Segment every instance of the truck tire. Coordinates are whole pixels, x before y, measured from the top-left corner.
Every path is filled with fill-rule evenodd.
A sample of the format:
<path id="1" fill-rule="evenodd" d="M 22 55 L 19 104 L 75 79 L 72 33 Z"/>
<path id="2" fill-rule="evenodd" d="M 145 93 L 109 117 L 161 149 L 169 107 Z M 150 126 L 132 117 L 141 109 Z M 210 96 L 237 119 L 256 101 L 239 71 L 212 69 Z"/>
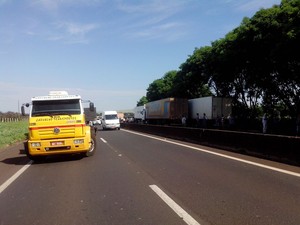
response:
<path id="1" fill-rule="evenodd" d="M 94 155 L 96 147 L 96 136 L 92 135 L 91 140 L 91 144 L 89 150 L 84 154 L 88 157 Z"/>

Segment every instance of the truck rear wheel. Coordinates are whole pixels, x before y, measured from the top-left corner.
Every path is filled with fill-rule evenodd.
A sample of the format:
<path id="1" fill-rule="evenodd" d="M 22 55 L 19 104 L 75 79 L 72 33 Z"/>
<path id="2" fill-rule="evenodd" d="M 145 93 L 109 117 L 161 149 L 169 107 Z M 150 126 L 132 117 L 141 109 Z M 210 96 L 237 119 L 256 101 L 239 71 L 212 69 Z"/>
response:
<path id="1" fill-rule="evenodd" d="M 94 154 L 96 147 L 96 138 L 93 134 L 92 136 L 89 150 L 84 154 L 88 157 L 94 155 Z"/>

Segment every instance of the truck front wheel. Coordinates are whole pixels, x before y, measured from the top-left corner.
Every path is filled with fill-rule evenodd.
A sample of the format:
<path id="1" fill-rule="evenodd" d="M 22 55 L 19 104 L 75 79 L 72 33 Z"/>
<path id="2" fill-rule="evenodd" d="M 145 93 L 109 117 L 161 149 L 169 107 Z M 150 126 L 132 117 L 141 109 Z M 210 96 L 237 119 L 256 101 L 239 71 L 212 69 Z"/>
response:
<path id="1" fill-rule="evenodd" d="M 90 146 L 89 150 L 86 152 L 86 156 L 88 157 L 94 155 L 94 154 L 96 147 L 96 139 L 94 135 L 92 135 Z"/>
<path id="2" fill-rule="evenodd" d="M 43 156 L 33 156 L 29 153 L 28 142 L 29 141 L 25 141 L 24 144 L 24 150 L 26 154 L 29 159 L 36 162 L 44 160 L 46 158 Z"/>

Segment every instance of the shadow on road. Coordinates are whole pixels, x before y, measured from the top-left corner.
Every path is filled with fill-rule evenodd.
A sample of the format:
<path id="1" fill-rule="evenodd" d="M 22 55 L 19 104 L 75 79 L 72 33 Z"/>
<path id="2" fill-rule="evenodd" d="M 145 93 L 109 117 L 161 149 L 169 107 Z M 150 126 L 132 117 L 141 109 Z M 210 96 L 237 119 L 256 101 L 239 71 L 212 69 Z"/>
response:
<path id="1" fill-rule="evenodd" d="M 54 163 L 55 163 L 80 160 L 80 159 L 84 158 L 84 156 L 80 154 L 75 154 L 71 155 L 61 155 L 47 156 L 44 158 L 38 161 L 34 161 L 33 164 Z M 13 165 L 26 165 L 30 160 L 26 155 L 24 148 L 20 149 L 19 150 L 19 154 L 20 156 L 3 159 L 4 160 L 0 161 L 2 163 Z"/>
<path id="2" fill-rule="evenodd" d="M 17 157 L 7 158 L 1 161 L 2 163 L 14 165 L 26 165 L 29 161 L 29 159 L 25 156 L 19 156 Z"/>
<path id="3" fill-rule="evenodd" d="M 33 165 L 36 164 L 54 163 L 58 163 L 65 162 L 81 160 L 81 159 L 85 157 L 79 154 L 76 154 L 72 155 L 59 155 L 47 156 L 44 158 L 40 160 L 36 161 L 34 161 Z"/>

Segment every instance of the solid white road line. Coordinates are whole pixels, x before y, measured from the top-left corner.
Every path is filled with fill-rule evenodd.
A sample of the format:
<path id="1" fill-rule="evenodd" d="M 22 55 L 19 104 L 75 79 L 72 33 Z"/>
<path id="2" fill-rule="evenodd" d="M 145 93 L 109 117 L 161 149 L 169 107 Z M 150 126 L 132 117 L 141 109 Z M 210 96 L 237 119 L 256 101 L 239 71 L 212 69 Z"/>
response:
<path id="1" fill-rule="evenodd" d="M 190 146 L 186 144 L 179 143 L 161 138 L 156 137 L 140 133 L 122 129 L 122 131 L 124 131 L 138 135 L 154 139 L 165 142 L 188 148 L 199 151 L 214 155 L 229 159 L 241 162 L 259 167 L 275 171 L 286 174 L 298 177 L 300 177 L 300 173 L 298 173 L 282 169 L 254 162 L 238 158 L 230 156 L 224 154 L 218 153 L 200 148 L 196 147 Z"/>
<path id="2" fill-rule="evenodd" d="M 150 188 L 166 203 L 173 211 L 189 225 L 201 225 L 192 217 L 182 208 L 173 200 L 158 187 L 159 186 L 153 185 L 149 185 Z"/>
<path id="3" fill-rule="evenodd" d="M 33 162 L 32 160 L 31 160 L 11 177 L 5 182 L 0 186 L 0 194 L 12 183 L 24 172 L 28 169 Z"/>

